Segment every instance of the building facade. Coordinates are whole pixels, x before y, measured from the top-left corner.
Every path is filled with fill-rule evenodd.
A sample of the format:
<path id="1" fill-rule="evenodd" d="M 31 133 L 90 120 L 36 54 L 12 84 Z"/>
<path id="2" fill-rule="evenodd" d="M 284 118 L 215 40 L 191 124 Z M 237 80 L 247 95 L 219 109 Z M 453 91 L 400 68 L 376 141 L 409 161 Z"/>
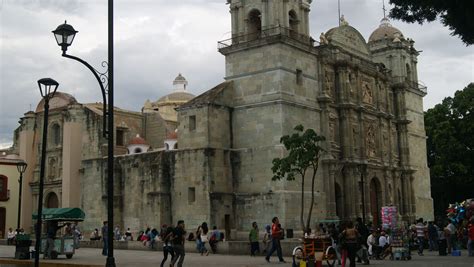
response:
<path id="1" fill-rule="evenodd" d="M 366 42 L 363 36 L 342 18 L 340 25 L 322 34 L 318 43 L 309 34 L 309 16 L 311 1 L 305 0 L 270 1 L 250 0 L 229 0 L 232 25 L 232 39 L 219 42 L 219 52 L 225 56 L 226 77 L 224 82 L 196 97 L 186 92 L 187 82 L 180 74 L 173 83 L 174 91 L 154 102 L 147 100 L 141 113 L 117 109 L 115 120 L 117 138 L 115 167 L 114 220 L 118 225 L 136 230 L 165 223 L 171 224 L 182 218 L 191 229 L 205 221 L 226 231 L 226 237 L 237 238 L 255 221 L 261 225 L 269 223 L 277 215 L 285 228 L 299 230 L 301 190 L 297 181 L 272 181 L 272 160 L 287 153 L 279 141 L 282 136 L 291 133 L 296 125 L 312 128 L 327 139 L 323 144 L 325 151 L 317 175 L 314 221 L 325 219 L 354 219 L 363 215 L 375 223 L 380 223 L 380 207 L 388 205 L 397 205 L 400 219 L 411 221 L 416 217 L 433 218 L 429 172 L 426 159 L 426 137 L 423 122 L 423 98 L 428 91 L 417 82 L 417 55 L 413 40 L 406 38 L 384 18 Z M 67 104 L 56 106 L 51 113 L 48 147 L 47 180 L 45 188 L 45 206 L 80 206 L 88 215 L 82 227 L 86 230 L 97 228 L 106 217 L 106 144 L 101 135 L 101 104 L 80 104 L 69 96 L 63 95 Z M 22 118 L 15 147 L 23 158 L 38 165 L 41 109 Z M 30 210 L 36 198 L 38 166 L 30 174 L 30 185 L 33 192 Z M 152 148 L 135 154 L 136 145 Z M 311 199 L 309 188 L 303 199 L 308 205 Z"/>

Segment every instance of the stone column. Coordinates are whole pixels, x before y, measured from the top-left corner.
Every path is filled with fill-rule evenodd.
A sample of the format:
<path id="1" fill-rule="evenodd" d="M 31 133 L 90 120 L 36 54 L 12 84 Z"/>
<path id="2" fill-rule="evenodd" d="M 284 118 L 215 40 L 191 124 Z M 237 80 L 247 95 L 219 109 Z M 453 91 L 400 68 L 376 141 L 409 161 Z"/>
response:
<path id="1" fill-rule="evenodd" d="M 414 195 L 413 186 L 414 177 L 413 174 L 409 174 L 408 177 L 408 182 L 409 198 L 410 202 L 409 204 L 410 210 L 410 214 L 412 217 L 416 216 L 416 199 Z"/>
<path id="2" fill-rule="evenodd" d="M 326 193 L 327 193 L 327 202 L 328 212 L 327 216 L 331 219 L 337 217 L 336 210 L 335 187 L 335 176 L 338 171 L 338 165 L 334 163 L 332 164 L 328 164 L 329 173 L 327 181 L 328 185 Z"/>
<path id="3" fill-rule="evenodd" d="M 231 5 L 230 9 L 231 17 L 231 24 L 232 38 L 236 37 L 239 33 L 239 29 L 238 25 L 239 17 L 238 6 L 236 5 Z"/>
<path id="4" fill-rule="evenodd" d="M 239 16 L 238 23 L 238 29 L 239 35 L 245 34 L 247 32 L 246 25 L 247 20 L 245 12 L 245 9 L 243 5 L 239 5 L 238 8 L 238 18 Z"/>

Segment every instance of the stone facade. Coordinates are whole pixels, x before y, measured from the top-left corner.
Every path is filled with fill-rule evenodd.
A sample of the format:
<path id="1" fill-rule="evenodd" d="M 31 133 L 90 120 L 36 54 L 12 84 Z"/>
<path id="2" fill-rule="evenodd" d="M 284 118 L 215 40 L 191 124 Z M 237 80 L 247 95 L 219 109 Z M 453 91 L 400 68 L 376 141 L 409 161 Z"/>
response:
<path id="1" fill-rule="evenodd" d="M 280 141 L 281 136 L 291 133 L 298 123 L 311 128 L 328 139 L 323 144 L 325 151 L 317 175 L 314 221 L 326 219 L 354 219 L 364 214 L 368 221 L 380 222 L 380 207 L 395 204 L 402 219 L 411 221 L 416 217 L 432 218 L 432 200 L 430 196 L 429 171 L 426 164 L 426 139 L 423 122 L 423 99 L 427 89 L 418 84 L 416 67 L 418 52 L 414 49 L 412 40 L 406 38 L 385 19 L 367 42 L 357 30 L 345 23 L 321 35 L 321 45 L 309 36 L 309 10 L 311 1 L 295 0 L 284 1 L 228 0 L 231 9 L 232 39 L 219 42 L 219 50 L 226 58 L 226 81 L 194 98 L 184 91 L 188 82 L 180 75 L 175 79 L 175 92 L 153 103 L 147 100 L 141 114 L 117 109 L 115 123 L 122 141 L 116 140 L 114 212 L 116 224 L 136 230 L 184 219 L 190 229 L 204 221 L 226 231 L 226 237 L 238 237 L 255 221 L 260 225 L 268 224 L 273 216 L 278 216 L 285 228 L 298 230 L 301 194 L 299 183 L 292 181 L 272 181 L 272 158 L 283 156 L 286 152 Z M 61 141 L 48 149 L 48 159 L 56 159 L 48 170 L 52 178 L 47 181 L 46 190 L 59 196 L 59 206 L 81 206 L 88 216 L 82 227 L 87 230 L 98 227 L 106 217 L 106 172 L 105 145 L 101 131 L 101 111 L 99 105 L 82 105 L 73 101 L 52 113 L 50 125 L 59 125 Z M 27 113 L 22 120 L 17 145 L 23 158 L 37 163 L 40 131 L 33 125 L 40 125 L 41 113 Z M 125 142 L 137 134 L 144 137 L 153 149 L 148 152 L 131 155 L 126 154 Z M 161 149 L 165 140 L 176 140 L 177 129 L 178 150 Z M 29 182 L 35 196 L 37 178 Z M 310 201 L 310 188 L 304 196 L 307 206 Z"/>

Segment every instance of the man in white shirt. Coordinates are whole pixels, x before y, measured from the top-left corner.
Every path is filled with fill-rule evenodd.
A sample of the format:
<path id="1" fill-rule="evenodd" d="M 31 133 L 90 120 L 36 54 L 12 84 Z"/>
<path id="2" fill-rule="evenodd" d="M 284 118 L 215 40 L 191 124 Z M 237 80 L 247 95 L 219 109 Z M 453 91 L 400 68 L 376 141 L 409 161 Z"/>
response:
<path id="1" fill-rule="evenodd" d="M 448 254 L 451 254 L 452 250 L 457 249 L 455 248 L 456 238 L 456 226 L 451 222 L 446 226 L 447 231 L 445 231 L 447 242 L 447 243 Z"/>
<path id="2" fill-rule="evenodd" d="M 7 235 L 7 245 L 12 245 L 16 235 L 16 232 L 10 227 L 8 232 Z"/>
<path id="3" fill-rule="evenodd" d="M 379 237 L 379 233 L 375 230 L 368 236 L 367 241 L 369 256 L 371 256 L 373 258 L 379 258 L 380 251 L 381 249 L 379 245 L 378 246 Z"/>
<path id="4" fill-rule="evenodd" d="M 382 253 L 382 259 L 384 259 L 387 255 L 391 254 L 390 247 L 389 239 L 386 235 L 384 231 L 382 231 L 379 240 L 379 246 L 381 247 Z"/>

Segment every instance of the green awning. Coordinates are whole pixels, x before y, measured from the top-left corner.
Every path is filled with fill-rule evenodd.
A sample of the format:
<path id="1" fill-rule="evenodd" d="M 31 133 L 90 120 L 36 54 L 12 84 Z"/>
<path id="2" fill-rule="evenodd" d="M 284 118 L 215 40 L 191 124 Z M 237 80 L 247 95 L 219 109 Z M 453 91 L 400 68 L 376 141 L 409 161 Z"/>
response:
<path id="1" fill-rule="evenodd" d="M 83 221 L 85 217 L 85 213 L 79 208 L 45 208 L 42 210 L 43 220 L 48 221 L 56 220 L 61 221 Z M 34 213 L 32 217 L 35 221 L 37 218 L 37 213 Z"/>

